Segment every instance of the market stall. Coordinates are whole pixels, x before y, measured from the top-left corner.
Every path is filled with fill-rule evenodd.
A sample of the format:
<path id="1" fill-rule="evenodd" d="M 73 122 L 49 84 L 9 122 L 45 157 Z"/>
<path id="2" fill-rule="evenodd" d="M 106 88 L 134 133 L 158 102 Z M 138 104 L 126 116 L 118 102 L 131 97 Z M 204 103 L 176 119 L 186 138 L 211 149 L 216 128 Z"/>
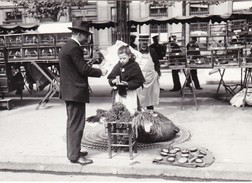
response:
<path id="1" fill-rule="evenodd" d="M 188 50 L 185 48 L 181 47 L 182 53 L 175 53 L 169 49 L 169 43 L 166 44 L 167 50 L 167 54 L 161 62 L 165 68 L 172 69 L 183 69 L 185 74 L 191 69 L 215 69 L 220 75 L 220 81 L 217 90 L 217 95 L 221 86 L 223 86 L 228 95 L 234 96 L 239 90 L 245 87 L 249 87 L 245 81 L 243 72 L 245 68 L 251 68 L 252 66 L 250 61 L 252 37 L 252 24 L 251 20 L 252 16 L 252 12 L 243 12 L 241 13 L 228 13 L 220 15 L 211 15 L 213 14 L 203 15 L 179 16 L 170 18 L 166 17 L 159 17 L 161 18 L 151 17 L 143 18 L 136 20 L 129 20 L 130 25 L 158 24 L 156 25 L 177 23 L 185 24 L 189 24 L 197 22 L 203 22 L 210 23 L 208 26 L 208 31 L 200 31 L 190 32 L 190 37 L 196 37 L 199 43 L 199 50 L 202 54 L 196 58 L 198 59 L 192 59 L 185 54 Z M 236 84 L 228 84 L 224 81 L 224 77 L 226 69 L 241 69 L 241 82 Z M 181 62 L 181 56 L 187 57 L 185 62 Z M 184 96 L 184 91 L 182 88 L 182 96 Z M 193 89 L 191 93 L 195 96 Z M 190 78 L 187 74 L 185 78 Z M 196 100 L 195 105 L 197 106 Z"/>
<path id="2" fill-rule="evenodd" d="M 36 25 L 38 24 L 30 24 L 0 25 L 0 30 L 2 34 L 0 34 L 0 91 L 3 99 L 5 93 L 13 92 L 14 91 L 22 97 L 22 91 L 25 86 L 27 90 L 31 92 L 33 83 L 35 83 L 38 91 L 42 91 L 45 87 L 49 85 L 49 89 L 44 99 L 39 102 L 37 109 L 43 104 L 44 105 L 49 101 L 52 96 L 54 96 L 58 89 L 59 81 L 58 74 L 59 76 L 58 63 L 58 54 L 60 49 L 71 36 L 71 31 L 67 28 L 72 26 L 70 21 L 66 23 L 51 23 Z M 98 21 L 96 22 L 90 22 L 91 26 L 96 29 L 104 29 L 108 27 L 114 27 L 115 23 L 111 21 Z M 85 58 L 92 59 L 93 53 L 92 43 L 91 45 L 83 45 L 83 49 Z"/>

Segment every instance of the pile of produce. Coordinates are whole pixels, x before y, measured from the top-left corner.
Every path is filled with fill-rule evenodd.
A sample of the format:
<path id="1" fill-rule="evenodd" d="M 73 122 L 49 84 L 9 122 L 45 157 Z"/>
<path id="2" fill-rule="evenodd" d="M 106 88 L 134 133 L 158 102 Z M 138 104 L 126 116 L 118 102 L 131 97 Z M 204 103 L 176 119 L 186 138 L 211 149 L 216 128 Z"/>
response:
<path id="1" fill-rule="evenodd" d="M 138 111 L 133 115 L 130 114 L 130 113 L 124 104 L 118 102 L 113 104 L 111 110 L 107 111 L 99 109 L 98 108 L 96 116 L 92 116 L 88 118 L 87 119 L 88 122 L 98 122 L 102 119 L 100 118 L 105 118 L 105 122 L 114 122 L 112 121 L 119 122 L 132 122 L 133 128 L 137 137 L 137 141 L 143 143 L 150 143 L 167 141 L 173 139 L 180 130 L 179 129 L 173 122 L 166 117 L 160 113 L 155 111 L 150 110 L 142 111 Z"/>

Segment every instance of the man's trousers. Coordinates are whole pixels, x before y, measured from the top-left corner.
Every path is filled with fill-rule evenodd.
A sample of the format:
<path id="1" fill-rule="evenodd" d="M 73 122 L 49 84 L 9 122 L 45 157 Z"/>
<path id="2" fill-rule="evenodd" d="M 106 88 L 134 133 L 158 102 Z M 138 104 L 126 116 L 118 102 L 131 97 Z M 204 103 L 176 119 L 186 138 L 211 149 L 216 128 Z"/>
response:
<path id="1" fill-rule="evenodd" d="M 181 85 L 180 81 L 179 72 L 181 70 L 178 69 L 174 69 L 176 70 L 172 70 L 172 75 L 173 85 L 173 89 L 180 90 L 181 89 Z"/>
<path id="2" fill-rule="evenodd" d="M 195 69 L 191 69 L 193 70 L 190 70 L 192 78 L 190 76 L 188 82 L 189 85 L 192 81 L 193 79 L 194 84 L 196 89 L 200 88 L 200 85 L 197 74 L 197 70 Z"/>
<path id="3" fill-rule="evenodd" d="M 76 102 L 70 101 L 66 101 L 67 117 L 67 127 L 66 131 L 67 149 L 67 156 L 69 160 L 77 160 L 79 157 L 80 152 L 81 148 L 81 142 L 85 125 L 85 121 L 86 105 L 85 103 Z"/>

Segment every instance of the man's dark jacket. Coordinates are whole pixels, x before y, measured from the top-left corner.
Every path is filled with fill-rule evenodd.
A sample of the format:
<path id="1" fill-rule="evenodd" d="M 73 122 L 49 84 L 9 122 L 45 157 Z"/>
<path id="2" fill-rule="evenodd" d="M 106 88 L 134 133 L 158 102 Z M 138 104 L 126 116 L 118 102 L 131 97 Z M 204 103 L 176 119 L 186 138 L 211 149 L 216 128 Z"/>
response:
<path id="1" fill-rule="evenodd" d="M 160 44 L 156 44 L 154 43 L 150 45 L 150 48 L 153 48 L 156 52 L 159 60 L 162 60 L 165 55 L 166 55 L 166 51 L 164 46 Z"/>
<path id="2" fill-rule="evenodd" d="M 150 50 L 150 54 L 154 63 L 155 71 L 159 74 L 157 75 L 161 76 L 160 65 L 160 64 L 157 53 L 156 53 L 155 49 L 151 48 L 148 50 Z"/>
<path id="3" fill-rule="evenodd" d="M 96 69 L 91 66 L 87 64 L 87 60 L 84 59 L 83 55 L 83 51 L 81 47 L 77 42 L 71 39 L 62 47 L 62 48 L 59 55 L 60 71 L 60 98 L 66 101 L 72 101 L 77 102 L 88 103 L 89 101 L 89 91 L 88 76 L 93 77 L 99 77 L 103 74 L 102 73 L 100 69 Z"/>

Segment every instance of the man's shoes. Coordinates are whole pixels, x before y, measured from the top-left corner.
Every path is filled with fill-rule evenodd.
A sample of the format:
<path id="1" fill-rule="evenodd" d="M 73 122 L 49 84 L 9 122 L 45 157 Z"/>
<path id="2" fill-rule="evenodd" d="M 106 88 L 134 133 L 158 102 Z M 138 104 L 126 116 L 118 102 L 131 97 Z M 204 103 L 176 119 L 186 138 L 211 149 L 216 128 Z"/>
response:
<path id="1" fill-rule="evenodd" d="M 83 156 L 87 156 L 88 154 L 88 152 L 87 151 L 84 151 L 80 152 L 80 155 Z"/>
<path id="2" fill-rule="evenodd" d="M 91 164 L 94 162 L 90 159 L 88 159 L 82 156 L 81 156 L 76 160 L 70 160 L 71 163 L 77 163 L 81 165 L 84 165 Z"/>
<path id="3" fill-rule="evenodd" d="M 198 87 L 195 88 L 198 90 L 202 90 L 204 88 Z"/>
<path id="4" fill-rule="evenodd" d="M 172 92 L 179 91 L 182 89 L 180 88 L 174 88 L 168 91 Z"/>

